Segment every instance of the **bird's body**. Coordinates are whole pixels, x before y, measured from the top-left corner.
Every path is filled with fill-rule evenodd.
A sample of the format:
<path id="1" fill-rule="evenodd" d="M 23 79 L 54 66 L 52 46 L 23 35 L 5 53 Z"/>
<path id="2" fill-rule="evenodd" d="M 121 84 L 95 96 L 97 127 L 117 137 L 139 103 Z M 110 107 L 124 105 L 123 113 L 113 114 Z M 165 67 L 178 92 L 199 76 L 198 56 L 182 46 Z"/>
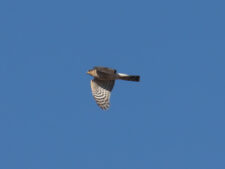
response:
<path id="1" fill-rule="evenodd" d="M 90 72 L 88 74 L 92 75 L 92 76 L 101 80 L 115 80 L 117 77 L 116 70 L 108 68 L 100 67 L 94 67 L 94 69 L 88 71 Z"/>
<path id="2" fill-rule="evenodd" d="M 113 88 L 116 79 L 124 80 L 133 81 L 138 81 L 140 80 L 140 76 L 132 75 L 128 75 L 120 73 L 116 73 L 118 72 L 116 70 L 111 68 L 97 66 L 87 72 L 87 73 L 95 78 L 92 80 L 91 81 L 91 87 L 92 93 L 96 101 L 96 102 L 99 106 L 101 108 L 104 110 L 108 109 L 110 105 L 110 98 L 111 92 Z"/>

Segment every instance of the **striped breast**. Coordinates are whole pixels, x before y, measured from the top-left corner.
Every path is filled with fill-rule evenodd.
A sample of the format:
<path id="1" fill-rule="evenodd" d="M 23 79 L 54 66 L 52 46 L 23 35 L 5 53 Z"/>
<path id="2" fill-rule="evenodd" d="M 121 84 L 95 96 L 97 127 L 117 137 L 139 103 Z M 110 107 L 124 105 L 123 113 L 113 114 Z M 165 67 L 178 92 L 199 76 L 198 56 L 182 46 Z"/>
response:
<path id="1" fill-rule="evenodd" d="M 110 98 L 111 92 L 113 88 L 115 81 L 113 80 L 100 80 L 96 78 L 95 77 L 92 81 L 91 79 L 91 86 L 92 94 L 95 100 L 99 107 L 103 109 L 104 110 L 108 109 L 110 106 Z"/>

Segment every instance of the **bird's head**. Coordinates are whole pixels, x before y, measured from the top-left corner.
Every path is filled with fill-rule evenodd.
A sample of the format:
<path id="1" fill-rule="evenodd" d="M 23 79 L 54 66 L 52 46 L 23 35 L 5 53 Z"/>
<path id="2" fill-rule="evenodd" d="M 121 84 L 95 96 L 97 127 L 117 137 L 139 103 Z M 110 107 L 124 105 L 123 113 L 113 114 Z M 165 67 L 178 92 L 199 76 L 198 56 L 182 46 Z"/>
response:
<path id="1" fill-rule="evenodd" d="M 88 73 L 89 75 L 94 76 L 95 72 L 95 70 L 93 69 L 91 69 L 87 71 L 87 75 Z"/>

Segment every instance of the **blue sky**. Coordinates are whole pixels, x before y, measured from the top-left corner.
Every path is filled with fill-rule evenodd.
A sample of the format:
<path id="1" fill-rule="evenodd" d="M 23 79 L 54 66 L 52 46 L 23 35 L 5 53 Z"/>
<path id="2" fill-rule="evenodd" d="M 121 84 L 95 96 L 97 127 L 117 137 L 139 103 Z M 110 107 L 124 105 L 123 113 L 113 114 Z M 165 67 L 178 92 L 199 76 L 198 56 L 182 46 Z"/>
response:
<path id="1" fill-rule="evenodd" d="M 225 163 L 225 68 L 225 19 L 224 2 L 220 1 L 126 1 L 52 1 L 48 0 L 42 1 L 4 1 L 0 2 L 0 107 L 0 169 L 7 169 L 150 169 L 225 169 Z M 135 74 L 141 75 L 141 83 L 136 83 L 121 81 L 117 81 L 111 97 L 111 108 L 107 111 L 102 111 L 95 103 L 90 90 L 90 76 L 86 75 L 86 71 L 96 65 L 112 67 L 122 73 Z"/>

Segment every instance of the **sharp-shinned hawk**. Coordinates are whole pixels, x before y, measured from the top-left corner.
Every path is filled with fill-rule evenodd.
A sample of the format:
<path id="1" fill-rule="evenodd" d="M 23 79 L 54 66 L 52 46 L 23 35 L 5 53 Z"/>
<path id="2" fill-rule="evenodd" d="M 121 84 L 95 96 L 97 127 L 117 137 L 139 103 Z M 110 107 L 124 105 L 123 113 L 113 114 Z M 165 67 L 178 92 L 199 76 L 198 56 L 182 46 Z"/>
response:
<path id="1" fill-rule="evenodd" d="M 91 86 L 92 94 L 98 105 L 101 109 L 106 110 L 109 108 L 110 104 L 110 95 L 114 85 L 116 79 L 131 81 L 136 81 L 136 82 L 140 81 L 140 76 L 134 75 L 130 75 L 119 73 L 114 69 L 103 67 L 95 66 L 97 67 L 95 67 L 87 72 L 87 73 L 95 78 L 92 80 L 91 81 Z"/>

